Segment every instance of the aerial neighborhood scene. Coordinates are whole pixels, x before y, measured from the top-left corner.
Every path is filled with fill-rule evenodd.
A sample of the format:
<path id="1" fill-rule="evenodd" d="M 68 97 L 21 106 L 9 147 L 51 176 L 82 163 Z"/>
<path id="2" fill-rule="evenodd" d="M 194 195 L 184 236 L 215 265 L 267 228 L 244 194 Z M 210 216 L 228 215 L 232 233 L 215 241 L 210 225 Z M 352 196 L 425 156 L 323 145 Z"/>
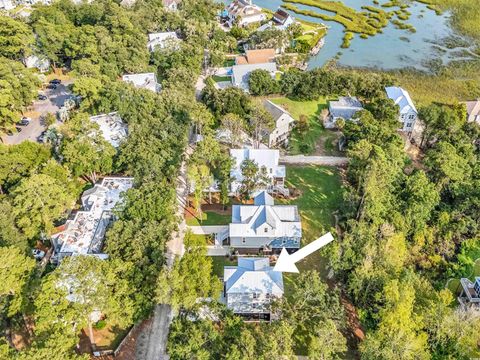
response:
<path id="1" fill-rule="evenodd" d="M 480 360 L 480 1 L 473 0 L 0 0 L 0 360 L 418 360 Z"/>

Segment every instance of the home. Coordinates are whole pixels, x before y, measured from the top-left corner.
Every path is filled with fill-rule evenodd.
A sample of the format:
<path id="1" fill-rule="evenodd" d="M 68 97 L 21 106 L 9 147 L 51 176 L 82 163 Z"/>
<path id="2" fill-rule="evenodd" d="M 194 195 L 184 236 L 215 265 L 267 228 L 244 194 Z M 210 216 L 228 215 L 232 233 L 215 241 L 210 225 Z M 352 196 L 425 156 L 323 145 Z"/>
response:
<path id="1" fill-rule="evenodd" d="M 466 278 L 462 278 L 460 282 L 461 282 L 462 290 L 458 300 L 462 308 L 467 308 L 472 307 L 480 310 L 480 277 L 475 277 L 475 283 Z"/>
<path id="2" fill-rule="evenodd" d="M 475 101 L 470 101 L 463 103 L 466 105 L 467 113 L 467 122 L 471 123 L 475 123 L 479 125 L 480 125 L 480 99 L 479 99 Z"/>
<path id="3" fill-rule="evenodd" d="M 270 181 L 269 190 L 272 190 L 278 187 L 283 187 L 285 182 L 286 170 L 284 165 L 279 165 L 280 154 L 279 150 L 269 149 L 230 149 L 230 155 L 233 159 L 234 163 L 230 175 L 232 179 L 231 190 L 234 194 L 238 192 L 243 178 L 241 169 L 242 163 L 246 160 L 252 160 L 258 167 L 260 169 L 264 168 L 266 174 Z"/>
<path id="4" fill-rule="evenodd" d="M 161 85 L 157 83 L 157 78 L 155 73 L 142 73 L 138 74 L 123 75 L 122 78 L 123 81 L 133 84 L 137 88 L 142 89 L 146 89 L 155 92 L 159 92 L 161 89 Z"/>
<path id="5" fill-rule="evenodd" d="M 355 97 L 341 97 L 336 101 L 329 101 L 329 115 L 326 119 L 324 123 L 325 128 L 335 128 L 337 120 L 342 119 L 348 121 L 354 119 L 357 112 L 363 110 L 361 102 Z"/>
<path id="6" fill-rule="evenodd" d="M 418 113 L 407 91 L 399 87 L 387 87 L 385 88 L 388 98 L 393 100 L 395 104 L 399 107 L 400 111 L 399 121 L 402 123 L 402 127 L 398 130 L 410 133 L 413 131 L 415 124 L 418 118 Z"/>
<path id="7" fill-rule="evenodd" d="M 273 271 L 273 267 L 270 266 L 268 258 L 241 258 L 238 259 L 238 266 L 225 266 L 223 279 L 224 283 L 223 296 L 227 307 L 237 314 L 245 318 L 245 320 L 262 320 L 269 321 L 271 318 L 271 305 L 272 301 L 282 297 L 284 293 L 283 277 L 281 272 Z"/>
<path id="8" fill-rule="evenodd" d="M 257 6 L 252 3 L 252 0 L 235 0 L 227 6 L 224 13 L 226 20 L 227 25 L 231 27 L 235 24 L 241 27 L 247 26 L 254 23 L 258 23 L 264 21 L 267 17 L 260 7 Z"/>
<path id="9" fill-rule="evenodd" d="M 111 113 L 98 115 L 90 117 L 90 121 L 94 123 L 98 124 L 100 130 L 102 134 L 106 141 L 110 143 L 113 147 L 118 148 L 123 140 L 127 137 L 128 132 L 128 128 L 116 111 Z"/>
<path id="10" fill-rule="evenodd" d="M 296 205 L 274 205 L 274 200 L 265 190 L 258 193 L 254 198 L 253 205 L 232 205 L 232 221 L 229 225 L 228 230 L 228 238 L 224 239 L 217 237 L 218 242 L 222 241 L 223 245 L 229 245 L 241 252 L 248 253 L 252 252 L 257 253 L 260 251 L 267 252 L 279 252 L 282 248 L 293 249 L 299 249 L 302 235 L 302 228 L 298 210 Z"/>
<path id="11" fill-rule="evenodd" d="M 158 33 L 152 33 L 148 34 L 148 41 L 147 45 L 151 53 L 157 49 L 164 49 L 170 47 L 174 48 L 178 48 L 180 40 L 176 32 L 162 32 Z"/>
<path id="12" fill-rule="evenodd" d="M 265 130 L 265 133 L 268 138 L 268 146 L 271 147 L 282 144 L 288 143 L 288 138 L 291 130 L 295 121 L 291 115 L 285 110 L 279 106 L 268 100 L 265 100 L 263 103 L 265 109 L 269 112 L 272 117 L 274 121 L 275 127 L 271 130 Z"/>
<path id="13" fill-rule="evenodd" d="M 275 61 L 275 53 L 276 55 L 275 49 L 259 49 L 257 50 L 246 50 L 245 55 L 237 56 L 235 59 L 235 65 L 255 64 L 266 63 Z"/>
<path id="14" fill-rule="evenodd" d="M 277 70 L 276 64 L 272 62 L 265 63 L 251 64 L 240 65 L 236 65 L 232 66 L 232 84 L 235 86 L 247 91 L 249 90 L 249 86 L 248 81 L 250 75 L 252 71 L 261 69 L 269 72 L 272 77 L 275 77 Z"/>
<path id="15" fill-rule="evenodd" d="M 45 57 L 40 57 L 36 55 L 32 55 L 23 59 L 24 65 L 28 68 L 35 68 L 40 71 L 39 72 L 43 73 L 48 71 L 50 68 L 50 61 Z"/>
<path id="16" fill-rule="evenodd" d="M 180 4 L 181 0 L 162 0 L 163 6 L 163 7 L 169 11 L 177 11 L 178 9 L 178 5 Z"/>
<path id="17" fill-rule="evenodd" d="M 4 10 L 7 11 L 11 10 L 15 8 L 15 6 L 12 1 L 13 0 L 0 0 L 0 10 Z"/>
<path id="18" fill-rule="evenodd" d="M 286 30 L 291 24 L 295 23 L 295 19 L 287 12 L 280 8 L 274 13 L 274 14 L 272 18 L 276 28 L 283 30 Z"/>
<path id="19" fill-rule="evenodd" d="M 52 241 L 54 248 L 54 261 L 58 262 L 66 256 L 84 254 L 90 254 L 104 258 L 108 257 L 102 251 L 104 238 L 107 228 L 115 218 L 113 211 L 116 205 L 122 202 L 122 194 L 133 186 L 133 178 L 127 177 L 105 177 L 101 183 L 84 192 L 81 198 L 82 210 L 75 213 L 74 218 L 67 221 L 64 226 L 64 230 L 52 236 Z"/>

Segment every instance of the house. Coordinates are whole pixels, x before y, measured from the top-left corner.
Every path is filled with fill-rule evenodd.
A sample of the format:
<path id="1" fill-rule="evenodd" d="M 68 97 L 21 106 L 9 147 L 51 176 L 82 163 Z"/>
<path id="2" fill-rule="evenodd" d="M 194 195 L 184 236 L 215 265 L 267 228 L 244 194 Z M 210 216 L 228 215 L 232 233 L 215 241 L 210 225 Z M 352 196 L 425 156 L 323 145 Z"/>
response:
<path id="1" fill-rule="evenodd" d="M 398 130 L 410 133 L 413 131 L 416 122 L 418 118 L 418 113 L 414 104 L 409 95 L 407 91 L 399 87 L 387 87 L 385 88 L 388 98 L 393 100 L 395 104 L 399 107 L 400 111 L 399 121 L 402 123 L 402 127 Z"/>
<path id="2" fill-rule="evenodd" d="M 479 99 L 475 101 L 470 101 L 463 103 L 466 105 L 467 113 L 467 122 L 472 123 L 472 122 L 477 124 L 480 125 L 480 99 Z"/>
<path id="3" fill-rule="evenodd" d="M 40 57 L 36 55 L 32 55 L 23 59 L 24 65 L 28 68 L 34 68 L 38 69 L 41 73 L 47 72 L 50 68 L 50 63 L 49 59 L 44 57 Z"/>
<path id="4" fill-rule="evenodd" d="M 341 97 L 336 101 L 329 101 L 329 115 L 324 123 L 326 128 L 334 128 L 337 120 L 339 119 L 343 119 L 347 121 L 354 119 L 357 112 L 363 110 L 362 103 L 355 97 Z"/>
<path id="5" fill-rule="evenodd" d="M 161 32 L 159 33 L 152 33 L 148 34 L 148 41 L 147 45 L 151 53 L 157 49 L 164 49 L 170 47 L 177 48 L 180 41 L 180 39 L 176 33 L 177 32 Z"/>
<path id="6" fill-rule="evenodd" d="M 163 6 L 166 9 L 170 11 L 177 11 L 178 9 L 178 5 L 180 4 L 181 0 L 162 0 Z"/>
<path id="7" fill-rule="evenodd" d="M 291 24 L 295 23 L 295 19 L 287 12 L 280 8 L 274 13 L 274 14 L 272 18 L 276 28 L 283 30 L 286 30 Z"/>
<path id="8" fill-rule="evenodd" d="M 235 0 L 227 6 L 224 13 L 226 20 L 227 25 L 231 27 L 235 24 L 241 27 L 247 26 L 254 23 L 258 23 L 263 21 L 267 19 L 266 15 L 259 6 L 253 4 L 251 0 Z"/>
<path id="9" fill-rule="evenodd" d="M 52 236 L 52 241 L 54 248 L 54 261 L 58 262 L 66 256 L 84 254 L 82 255 L 90 254 L 104 258 L 108 257 L 102 251 L 104 238 L 107 228 L 115 218 L 113 211 L 116 205 L 122 202 L 121 195 L 133 186 L 133 178 L 127 177 L 108 177 L 103 179 L 101 183 L 84 192 L 81 198 L 82 206 L 82 210 L 75 213 L 74 218 L 67 221 L 64 226 L 64 230 Z"/>
<path id="10" fill-rule="evenodd" d="M 270 181 L 269 190 L 273 190 L 274 188 L 283 187 L 285 182 L 286 170 L 284 165 L 279 165 L 280 154 L 278 150 L 270 149 L 230 149 L 230 156 L 233 158 L 234 162 L 230 175 L 232 179 L 231 190 L 234 193 L 238 192 L 243 178 L 242 176 L 241 167 L 242 163 L 246 160 L 250 160 L 256 163 L 259 169 L 264 168 L 267 175 Z"/>
<path id="11" fill-rule="evenodd" d="M 265 100 L 263 104 L 265 109 L 269 112 L 272 117 L 274 121 L 275 127 L 271 130 L 266 130 L 265 132 L 268 137 L 268 146 L 271 147 L 278 145 L 287 143 L 289 135 L 295 121 L 291 115 L 285 110 L 279 106 L 268 100 Z"/>
<path id="12" fill-rule="evenodd" d="M 95 116 L 90 117 L 90 121 L 98 124 L 100 130 L 102 134 L 106 141 L 110 143 L 113 147 L 118 148 L 123 140 L 127 137 L 128 132 L 128 128 L 127 126 L 120 117 L 117 112 L 112 112 L 112 113 Z"/>
<path id="13" fill-rule="evenodd" d="M 279 252 L 282 248 L 293 249 L 299 249 L 302 235 L 302 228 L 297 206 L 295 205 L 275 205 L 272 197 L 265 190 L 258 193 L 254 198 L 253 205 L 232 205 L 232 221 L 229 225 L 228 230 L 228 238 L 224 239 L 217 237 L 217 241 L 222 241 L 224 245 L 229 245 L 239 251 L 246 252 L 272 251 Z"/>
<path id="14" fill-rule="evenodd" d="M 142 89 L 146 89 L 155 92 L 159 92 L 161 89 L 161 85 L 157 83 L 157 78 L 155 73 L 142 73 L 138 74 L 123 75 L 122 78 L 123 81 L 133 84 L 137 88 Z"/>
<path id="15" fill-rule="evenodd" d="M 275 53 L 276 55 L 275 49 L 260 49 L 256 50 L 247 50 L 244 55 L 235 57 L 235 65 L 255 64 L 259 64 L 263 63 L 274 62 L 275 60 Z"/>
<path id="16" fill-rule="evenodd" d="M 463 308 L 472 307 L 480 310 L 480 277 L 476 277 L 474 282 L 473 282 L 466 278 L 462 278 L 461 281 L 462 291 L 458 299 L 459 302 Z"/>
<path id="17" fill-rule="evenodd" d="M 13 0 L 0 0 L 0 10 L 4 10 L 7 11 L 11 10 L 15 8 L 15 6 L 12 1 Z"/>
<path id="18" fill-rule="evenodd" d="M 232 84 L 237 87 L 241 88 L 247 92 L 249 88 L 248 80 L 251 72 L 255 70 L 259 70 L 260 69 L 268 71 L 272 77 L 275 77 L 277 70 L 276 64 L 272 62 L 265 63 L 251 64 L 240 65 L 236 65 L 232 66 Z"/>
<path id="19" fill-rule="evenodd" d="M 283 277 L 281 272 L 273 271 L 268 258 L 238 258 L 238 266 L 224 266 L 224 288 L 223 295 L 227 307 L 237 314 L 243 317 L 247 320 L 264 320 L 269 321 L 271 317 L 271 305 L 272 301 L 282 297 L 284 293 Z"/>

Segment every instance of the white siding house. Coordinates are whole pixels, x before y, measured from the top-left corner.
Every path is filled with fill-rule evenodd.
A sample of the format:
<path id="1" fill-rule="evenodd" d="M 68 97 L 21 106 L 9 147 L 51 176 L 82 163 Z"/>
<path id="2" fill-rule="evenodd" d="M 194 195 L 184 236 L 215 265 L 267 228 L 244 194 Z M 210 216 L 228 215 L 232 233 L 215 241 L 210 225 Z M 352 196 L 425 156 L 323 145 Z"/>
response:
<path id="1" fill-rule="evenodd" d="M 145 89 L 155 92 L 159 92 L 161 88 L 160 84 L 158 84 L 156 74 L 154 73 L 142 73 L 138 74 L 134 74 L 122 75 L 122 81 L 130 83 L 136 87 L 136 88 Z"/>
<path id="2" fill-rule="evenodd" d="M 471 123 L 475 123 L 480 126 L 480 100 L 475 100 L 477 101 L 471 101 L 465 102 L 465 103 L 467 110 L 467 122 Z"/>
<path id="3" fill-rule="evenodd" d="M 270 178 L 271 186 L 283 186 L 286 174 L 285 165 L 279 165 L 280 154 L 278 150 L 268 149 L 230 149 L 230 156 L 235 160 L 230 174 L 232 179 L 231 190 L 234 193 L 238 191 L 241 184 L 242 178 L 241 166 L 244 160 L 250 160 L 256 163 L 259 168 L 265 168 L 267 176 Z"/>
<path id="4" fill-rule="evenodd" d="M 270 250 L 285 248 L 296 249 L 300 248 L 300 242 L 302 235 L 302 228 L 297 206 L 291 205 L 274 205 L 274 199 L 265 191 L 261 191 L 255 196 L 253 205 L 233 205 L 232 210 L 232 221 L 229 225 L 229 229 L 228 233 L 230 246 L 237 249 Z"/>
<path id="5" fill-rule="evenodd" d="M 235 0 L 227 6 L 225 10 L 227 17 L 227 24 L 231 27 L 236 23 L 239 27 L 247 26 L 254 23 L 258 23 L 267 19 L 266 15 L 259 6 L 253 4 L 251 0 Z"/>
<path id="6" fill-rule="evenodd" d="M 11 0 L 0 0 L 0 10 L 3 10 L 7 11 L 11 10 L 15 8 L 15 6 Z"/>
<path id="7" fill-rule="evenodd" d="M 293 127 L 295 121 L 291 115 L 285 110 L 279 106 L 268 100 L 264 100 L 264 105 L 265 109 L 270 113 L 274 121 L 274 129 L 265 131 L 268 139 L 268 146 L 271 147 L 282 144 L 288 143 L 288 138 Z"/>
<path id="8" fill-rule="evenodd" d="M 384 90 L 386 90 L 387 96 L 394 101 L 397 106 L 399 106 L 400 112 L 399 121 L 403 124 L 399 130 L 409 133 L 413 131 L 416 122 L 418 118 L 418 113 L 414 104 L 410 97 L 408 92 L 402 88 L 398 87 L 388 87 Z"/>
<path id="9" fill-rule="evenodd" d="M 247 91 L 249 90 L 249 86 L 248 81 L 250 75 L 252 71 L 262 69 L 260 70 L 265 70 L 269 72 L 272 77 L 275 77 L 277 70 L 276 64 L 272 62 L 265 63 L 250 64 L 240 65 L 236 65 L 232 66 L 232 84 L 235 86 Z"/>
<path id="10" fill-rule="evenodd" d="M 282 297 L 284 292 L 283 277 L 281 272 L 273 271 L 268 258 L 239 258 L 238 262 L 238 266 L 228 266 L 224 267 L 224 296 L 227 307 L 235 313 L 245 317 L 250 320 L 270 320 L 272 301 Z"/>
<path id="11" fill-rule="evenodd" d="M 161 32 L 159 33 L 152 33 L 148 34 L 148 42 L 147 46 L 151 52 L 155 51 L 157 49 L 164 49 L 170 47 L 174 47 L 174 48 L 178 47 L 180 40 L 176 32 Z"/>

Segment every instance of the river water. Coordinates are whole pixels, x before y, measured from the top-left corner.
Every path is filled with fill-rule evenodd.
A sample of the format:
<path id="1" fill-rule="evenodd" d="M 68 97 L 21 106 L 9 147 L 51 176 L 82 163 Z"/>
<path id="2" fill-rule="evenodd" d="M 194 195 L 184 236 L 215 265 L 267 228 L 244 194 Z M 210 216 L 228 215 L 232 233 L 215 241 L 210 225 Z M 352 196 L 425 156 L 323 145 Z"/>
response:
<path id="1" fill-rule="evenodd" d="M 385 69 L 395 69 L 411 67 L 426 71 L 428 62 L 435 59 L 445 64 L 453 60 L 469 58 L 461 52 L 462 48 L 441 50 L 434 43 L 442 43 L 442 39 L 455 35 L 449 25 L 449 13 L 438 15 L 433 11 L 428 9 L 424 4 L 412 2 L 408 10 L 412 15 L 405 23 L 412 24 L 416 29 L 416 34 L 406 30 L 396 29 L 394 25 L 390 23 L 381 33 L 367 39 L 362 39 L 357 33 L 348 49 L 341 48 L 342 40 L 344 33 L 344 27 L 337 23 L 292 13 L 295 17 L 317 23 L 323 22 L 329 27 L 324 46 L 317 55 L 311 58 L 309 62 L 309 68 L 319 67 L 337 56 L 339 65 L 357 67 L 367 67 Z M 281 6 L 283 0 L 254 0 L 255 4 L 274 11 Z M 371 5 L 377 7 L 372 0 L 342 0 L 346 5 L 361 11 L 361 5 Z M 293 4 L 301 9 L 307 9 L 333 16 L 333 13 L 319 9 L 299 4 Z M 398 10 L 398 6 L 391 8 L 385 8 L 386 11 Z"/>

